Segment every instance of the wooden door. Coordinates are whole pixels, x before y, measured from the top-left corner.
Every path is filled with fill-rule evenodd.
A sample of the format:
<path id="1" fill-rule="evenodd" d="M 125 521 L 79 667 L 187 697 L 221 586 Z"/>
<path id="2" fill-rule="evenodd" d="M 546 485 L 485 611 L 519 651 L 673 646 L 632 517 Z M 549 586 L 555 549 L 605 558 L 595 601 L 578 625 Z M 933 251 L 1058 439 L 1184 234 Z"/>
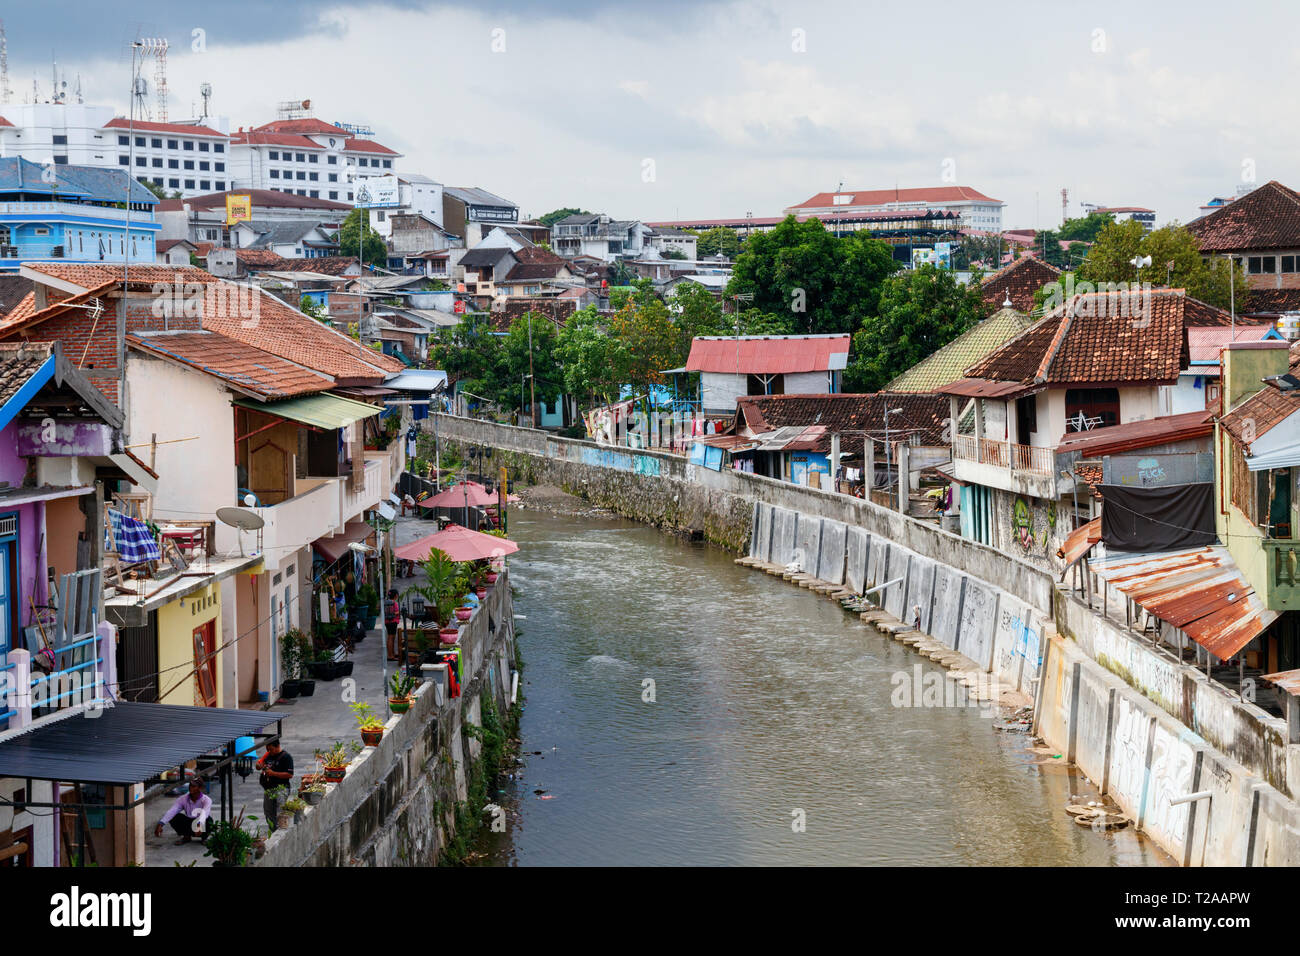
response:
<path id="1" fill-rule="evenodd" d="M 196 670 L 196 704 L 200 706 L 217 707 L 216 681 L 215 630 L 215 620 L 210 620 L 193 631 L 194 659 Z"/>

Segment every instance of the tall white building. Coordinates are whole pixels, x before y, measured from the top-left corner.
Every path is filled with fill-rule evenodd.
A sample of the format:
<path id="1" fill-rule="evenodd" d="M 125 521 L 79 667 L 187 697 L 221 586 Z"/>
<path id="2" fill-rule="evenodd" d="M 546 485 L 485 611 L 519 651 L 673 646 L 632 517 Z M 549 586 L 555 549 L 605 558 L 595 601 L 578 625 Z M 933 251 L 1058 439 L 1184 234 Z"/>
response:
<path id="1" fill-rule="evenodd" d="M 270 189 L 302 196 L 349 203 L 354 201 L 356 179 L 392 175 L 395 171 L 394 164 L 401 154 L 372 140 L 366 139 L 340 126 L 309 117 L 275 121 L 247 130 L 240 128 L 231 137 L 231 189 Z"/>
<path id="2" fill-rule="evenodd" d="M 429 177 L 419 174 L 406 174 L 396 176 L 398 187 L 398 205 L 386 208 L 373 208 L 369 210 L 370 227 L 387 241 L 392 237 L 392 216 L 415 215 L 422 216 L 438 227 L 443 226 L 443 186 Z"/>
<path id="3" fill-rule="evenodd" d="M 111 107 L 76 104 L 45 104 L 0 104 L 0 157 L 19 157 L 42 164 L 94 166 L 129 170 L 137 179 L 188 196 L 226 190 L 230 185 L 231 141 L 224 118 L 214 118 L 210 124 L 197 122 L 160 123 L 119 117 Z"/>

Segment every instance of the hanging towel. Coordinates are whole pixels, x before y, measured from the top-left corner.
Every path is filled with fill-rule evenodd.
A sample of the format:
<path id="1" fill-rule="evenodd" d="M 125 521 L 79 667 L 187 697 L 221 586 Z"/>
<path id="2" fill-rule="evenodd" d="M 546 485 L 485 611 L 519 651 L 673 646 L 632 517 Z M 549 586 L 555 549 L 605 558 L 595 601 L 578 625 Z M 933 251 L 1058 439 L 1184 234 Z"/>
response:
<path id="1" fill-rule="evenodd" d="M 118 552 L 122 560 L 128 563 L 137 563 L 161 559 L 161 549 L 145 524 L 137 519 L 109 508 L 108 512 L 114 549 Z"/>

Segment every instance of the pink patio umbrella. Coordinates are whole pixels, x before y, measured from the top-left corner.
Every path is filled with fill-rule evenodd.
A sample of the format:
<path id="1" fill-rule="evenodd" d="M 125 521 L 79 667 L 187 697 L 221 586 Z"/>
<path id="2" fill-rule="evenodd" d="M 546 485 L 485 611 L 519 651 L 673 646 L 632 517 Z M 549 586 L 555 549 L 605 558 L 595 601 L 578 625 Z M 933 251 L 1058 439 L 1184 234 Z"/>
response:
<path id="1" fill-rule="evenodd" d="M 470 482 L 451 486 L 419 502 L 422 508 L 442 508 L 451 509 L 494 505 L 498 503 L 497 496 L 488 492 L 481 484 Z"/>
<path id="2" fill-rule="evenodd" d="M 459 525 L 451 524 L 443 530 L 397 548 L 393 554 L 400 560 L 424 561 L 435 548 L 442 551 L 453 561 L 463 562 L 496 558 L 519 551 L 518 544 L 510 540 L 474 531 Z"/>

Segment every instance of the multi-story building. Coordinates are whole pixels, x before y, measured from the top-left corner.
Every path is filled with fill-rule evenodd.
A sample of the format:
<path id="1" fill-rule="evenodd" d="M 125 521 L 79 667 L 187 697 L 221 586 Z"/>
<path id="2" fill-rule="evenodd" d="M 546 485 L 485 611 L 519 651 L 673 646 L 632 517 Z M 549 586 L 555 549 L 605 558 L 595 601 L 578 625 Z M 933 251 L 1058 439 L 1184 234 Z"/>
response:
<path id="1" fill-rule="evenodd" d="M 343 127 L 313 118 L 276 120 L 247 130 L 241 127 L 231 135 L 231 190 L 268 189 L 312 198 L 351 203 L 355 201 L 355 180 L 392 174 L 395 170 L 394 164 L 401 154 L 372 140 L 364 138 Z"/>
<path id="2" fill-rule="evenodd" d="M 1001 232 L 1004 202 L 987 196 L 968 186 L 946 186 L 940 187 L 823 192 L 784 210 L 784 214 L 802 217 L 815 216 L 823 219 L 827 216 L 857 213 L 933 210 L 955 213 L 959 218 L 961 228 L 989 232 Z"/>
<path id="3" fill-rule="evenodd" d="M 993 546 L 1015 551 L 1050 566 L 1066 533 L 1095 516 L 1090 484 L 1075 467 L 1080 455 L 1075 432 L 1097 433 L 1115 447 L 1136 448 L 1142 438 L 1170 441 L 1180 435 L 1201 439 L 1209 433 L 1209 413 L 1204 406 L 1181 414 L 1180 377 L 1189 370 L 1188 330 L 1232 326 L 1229 313 L 1190 298 L 1179 288 L 1077 295 L 964 370 L 964 376 L 934 390 L 951 398 L 953 476 L 959 485 L 963 535 Z M 1193 458 L 1182 464 L 1193 481 L 1204 463 Z M 1174 481 L 1175 467 L 1169 463 L 1159 481 Z M 1137 434 L 1121 431 L 1132 425 Z"/>
<path id="4" fill-rule="evenodd" d="M 1109 215 L 1115 222 L 1139 221 L 1147 232 L 1152 231 L 1155 227 L 1156 214 L 1154 210 L 1143 207 L 1124 206 L 1120 207 L 1102 206 L 1090 203 L 1084 203 L 1080 206 L 1085 215 L 1096 213 Z"/>
<path id="5" fill-rule="evenodd" d="M 370 208 L 369 213 L 370 227 L 387 241 L 393 238 L 393 218 L 399 216 L 419 216 L 441 229 L 443 213 L 443 186 L 431 178 L 420 174 L 408 174 L 395 176 L 398 189 L 396 204 L 386 208 Z M 436 247 L 427 245 L 428 250 Z"/>
<path id="6" fill-rule="evenodd" d="M 160 239 L 185 239 L 197 245 L 208 244 L 230 246 L 231 227 L 227 225 L 227 198 L 231 195 L 249 196 L 253 220 L 261 223 L 296 222 L 313 222 L 327 232 L 335 233 L 352 208 L 345 203 L 270 190 L 259 189 L 208 194 L 184 199 L 165 199 L 156 206 L 156 215 L 161 227 Z"/>
<path id="7" fill-rule="evenodd" d="M 468 249 L 475 248 L 495 227 L 518 224 L 519 220 L 519 207 L 515 204 L 478 187 L 445 187 L 443 191 L 443 212 L 441 223 L 448 233 L 460 239 L 463 246 Z"/>
<path id="8" fill-rule="evenodd" d="M 158 201 L 152 193 L 119 169 L 84 166 L 41 165 L 20 157 L 0 158 L 0 271 L 17 271 L 23 262 L 56 261 L 85 262 L 155 262 L 155 239 L 160 228 L 153 214 Z"/>
<path id="9" fill-rule="evenodd" d="M 152 185 L 187 196 L 227 189 L 230 184 L 230 142 L 225 119 L 213 119 L 214 126 L 201 121 L 160 123 L 119 117 L 111 107 L 76 104 L 46 104 L 0 104 L 0 156 L 24 158 L 37 163 L 119 168 Z"/>
<path id="10" fill-rule="evenodd" d="M 622 259 L 640 258 L 648 248 L 654 229 L 640 222 L 615 220 L 604 214 L 572 214 L 554 223 L 551 232 L 551 245 L 554 252 L 565 257 L 584 255 L 610 262 Z"/>

